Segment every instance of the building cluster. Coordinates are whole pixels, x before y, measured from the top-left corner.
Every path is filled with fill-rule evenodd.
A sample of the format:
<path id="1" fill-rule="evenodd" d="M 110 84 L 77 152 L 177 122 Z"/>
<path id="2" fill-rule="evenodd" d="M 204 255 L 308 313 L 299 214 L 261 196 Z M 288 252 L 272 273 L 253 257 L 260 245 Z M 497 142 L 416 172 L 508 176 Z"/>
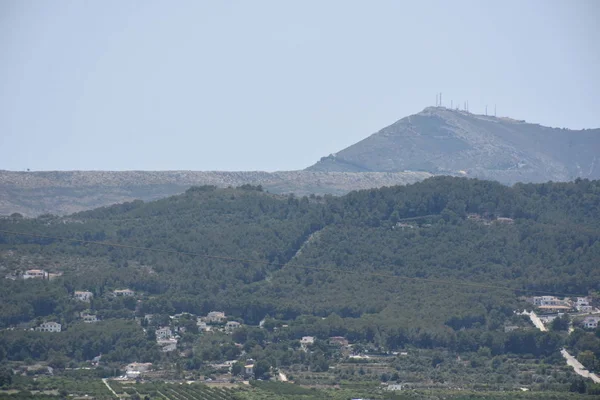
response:
<path id="1" fill-rule="evenodd" d="M 52 280 L 57 277 L 62 276 L 62 272 L 57 272 L 55 273 L 49 272 L 43 269 L 30 269 L 25 271 L 21 274 L 20 272 L 13 272 L 5 276 L 6 279 L 16 280 L 19 279 L 33 279 Z"/>
<path id="2" fill-rule="evenodd" d="M 202 317 L 197 317 L 197 326 L 199 331 L 207 332 L 217 330 L 230 334 L 235 330 L 241 327 L 243 325 L 239 322 L 235 321 L 227 321 L 227 318 L 224 312 L 218 311 L 210 311 L 206 316 Z"/>
<path id="3" fill-rule="evenodd" d="M 239 322 L 235 321 L 228 321 L 224 312 L 218 311 L 211 311 L 206 316 L 198 317 L 189 313 L 184 313 L 173 315 L 169 317 L 171 321 L 169 325 L 159 327 L 155 331 L 156 342 L 164 353 L 177 350 L 177 344 L 181 334 L 186 332 L 185 324 L 181 323 L 180 319 L 185 318 L 192 321 L 195 319 L 198 331 L 203 332 L 221 331 L 230 334 L 235 330 L 243 325 Z M 148 314 L 143 317 L 146 321 L 151 322 L 154 315 Z"/>
<path id="4" fill-rule="evenodd" d="M 549 312 L 564 312 L 572 310 L 576 310 L 577 312 L 588 313 L 594 310 L 589 297 L 578 297 L 574 300 L 567 298 L 561 299 L 554 296 L 535 296 L 526 300 L 541 310 Z"/>
<path id="5" fill-rule="evenodd" d="M 155 330 L 156 341 L 159 346 L 162 352 L 169 352 L 177 350 L 177 345 L 179 337 L 172 331 L 170 327 L 166 326 L 165 327 L 161 327 Z"/>

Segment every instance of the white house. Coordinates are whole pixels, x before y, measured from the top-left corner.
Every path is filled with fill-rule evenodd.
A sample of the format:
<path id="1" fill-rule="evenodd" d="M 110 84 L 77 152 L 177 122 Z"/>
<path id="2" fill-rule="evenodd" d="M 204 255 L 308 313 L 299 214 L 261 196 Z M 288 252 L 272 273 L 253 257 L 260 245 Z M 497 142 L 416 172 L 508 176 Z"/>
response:
<path id="1" fill-rule="evenodd" d="M 305 336 L 301 338 L 300 344 L 305 346 L 314 344 L 315 338 L 311 336 Z"/>
<path id="2" fill-rule="evenodd" d="M 586 317 L 582 322 L 583 327 L 587 329 L 594 329 L 598 328 L 598 324 L 600 320 L 600 317 L 594 316 L 589 316 L 591 317 Z"/>
<path id="3" fill-rule="evenodd" d="M 244 374 L 247 375 L 251 375 L 253 374 L 254 364 L 248 364 L 244 366 Z"/>
<path id="4" fill-rule="evenodd" d="M 155 331 L 156 338 L 157 340 L 161 340 L 170 339 L 172 336 L 172 332 L 170 328 L 171 327 L 161 327 Z"/>
<path id="5" fill-rule="evenodd" d="M 27 270 L 23 275 L 23 279 L 29 279 L 34 278 L 45 279 L 48 277 L 48 273 L 46 271 L 39 269 L 30 269 L 32 270 Z"/>
<path id="6" fill-rule="evenodd" d="M 240 327 L 241 325 L 239 322 L 235 321 L 228 321 L 225 325 L 225 330 L 227 333 L 231 333 L 234 330 Z"/>
<path id="7" fill-rule="evenodd" d="M 61 332 L 61 328 L 62 328 L 61 324 L 54 322 L 45 322 L 36 328 L 37 331 L 48 332 Z"/>
<path id="8" fill-rule="evenodd" d="M 206 318 L 207 322 L 215 323 L 219 323 L 223 322 L 226 318 L 225 314 L 224 312 L 216 311 L 212 311 L 208 313 Z"/>
<path id="9" fill-rule="evenodd" d="M 88 302 L 92 299 L 93 295 L 93 293 L 88 291 L 75 291 L 74 294 L 74 298 L 78 300 Z"/>

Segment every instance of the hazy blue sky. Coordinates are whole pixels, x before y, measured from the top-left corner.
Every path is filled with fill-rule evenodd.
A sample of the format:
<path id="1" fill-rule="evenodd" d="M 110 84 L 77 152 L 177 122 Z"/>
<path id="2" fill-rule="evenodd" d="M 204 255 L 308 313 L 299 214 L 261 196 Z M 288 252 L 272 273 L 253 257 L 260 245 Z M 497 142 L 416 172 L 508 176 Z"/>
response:
<path id="1" fill-rule="evenodd" d="M 469 100 L 471 112 L 483 112 L 485 105 L 498 104 L 498 114 L 558 127 L 581 128 L 600 127 L 600 0 L 486 1 L 209 1 L 54 1 L 0 0 L 0 169 L 64 170 L 91 169 L 291 170 L 303 168 L 401 118 L 435 103 L 436 92 L 443 92 L 444 102 Z"/>

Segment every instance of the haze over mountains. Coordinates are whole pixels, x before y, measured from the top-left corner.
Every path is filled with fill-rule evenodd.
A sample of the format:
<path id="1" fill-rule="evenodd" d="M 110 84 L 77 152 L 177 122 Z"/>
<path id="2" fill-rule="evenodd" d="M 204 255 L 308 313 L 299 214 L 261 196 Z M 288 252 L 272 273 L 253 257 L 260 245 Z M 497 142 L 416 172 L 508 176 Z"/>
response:
<path id="1" fill-rule="evenodd" d="M 426 171 L 433 174 L 448 174 L 497 180 L 503 183 L 561 181 L 568 181 L 578 177 L 594 179 L 600 177 L 600 129 L 578 130 L 551 128 L 518 120 L 482 115 L 440 107 L 428 107 L 421 112 L 402 119 L 359 142 L 321 160 L 306 170 L 313 171 L 357 172 L 376 171 L 381 172 L 416 171 Z"/>
<path id="2" fill-rule="evenodd" d="M 413 183 L 435 175 L 464 176 L 495 180 L 507 184 L 518 182 L 568 181 L 578 178 L 600 179 L 600 129 L 578 130 L 551 128 L 508 118 L 478 115 L 442 107 L 428 107 L 421 112 L 404 118 L 351 146 L 321 160 L 303 171 L 263 172 L 258 171 L 236 172 L 160 171 L 84 171 L 26 172 L 0 171 L 0 216 L 17 212 L 29 216 L 39 215 L 44 213 L 65 214 L 136 199 L 152 200 L 180 193 L 195 185 L 238 186 L 246 184 L 261 185 L 272 193 L 319 194 L 339 195 L 354 190 Z"/>

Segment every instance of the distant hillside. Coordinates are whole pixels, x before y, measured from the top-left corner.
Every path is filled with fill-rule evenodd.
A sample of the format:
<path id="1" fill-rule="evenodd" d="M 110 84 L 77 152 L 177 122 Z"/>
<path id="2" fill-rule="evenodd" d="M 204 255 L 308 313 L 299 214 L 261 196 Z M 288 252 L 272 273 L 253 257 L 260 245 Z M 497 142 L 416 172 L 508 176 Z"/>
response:
<path id="1" fill-rule="evenodd" d="M 551 128 L 512 119 L 480 115 L 439 107 L 429 107 L 419 113 L 402 119 L 359 142 L 320 160 L 307 171 L 348 172 L 383 171 L 387 172 L 404 171 L 426 171 L 433 174 L 448 174 L 497 180 L 503 183 L 561 181 L 568 181 L 578 177 L 595 179 L 600 177 L 600 129 L 584 130 L 574 130 Z"/>
<path id="2" fill-rule="evenodd" d="M 17 212 L 27 216 L 35 216 L 45 213 L 66 214 L 108 205 L 139 199 L 147 201 L 166 197 L 183 192 L 193 185 L 214 185 L 219 187 L 238 186 L 245 184 L 260 185 L 270 192 L 280 194 L 294 193 L 299 195 L 316 194 L 344 194 L 352 190 L 364 189 L 412 183 L 425 179 L 432 175 L 425 172 L 378 173 L 359 174 L 342 172 L 326 172 L 294 171 L 269 173 L 265 172 L 215 172 L 185 171 L 75 171 L 29 172 L 0 171 L 0 215 L 7 215 Z"/>

